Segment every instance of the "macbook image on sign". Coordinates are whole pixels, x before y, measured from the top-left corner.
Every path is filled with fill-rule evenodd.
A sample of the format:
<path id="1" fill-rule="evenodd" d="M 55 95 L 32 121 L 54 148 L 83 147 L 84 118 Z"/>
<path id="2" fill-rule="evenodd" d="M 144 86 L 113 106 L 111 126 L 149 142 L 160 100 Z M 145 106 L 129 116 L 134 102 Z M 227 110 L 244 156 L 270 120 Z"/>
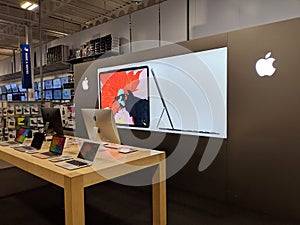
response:
<path id="1" fill-rule="evenodd" d="M 49 150 L 48 152 L 38 153 L 32 155 L 39 158 L 48 158 L 54 156 L 58 156 L 62 154 L 66 138 L 66 137 L 58 135 L 54 135 L 52 138 Z"/>
<path id="2" fill-rule="evenodd" d="M 13 146 L 22 144 L 24 142 L 25 138 L 27 135 L 29 131 L 29 129 L 25 128 L 20 128 L 17 132 L 16 136 L 14 140 L 15 141 L 10 141 L 0 142 L 0 145 L 3 146 Z"/>
<path id="3" fill-rule="evenodd" d="M 81 147 L 76 159 L 70 160 L 63 162 L 56 163 L 55 165 L 62 167 L 66 169 L 72 170 L 88 166 L 92 165 L 93 162 L 100 146 L 100 143 L 93 142 L 89 142 L 85 141 L 81 146 Z"/>

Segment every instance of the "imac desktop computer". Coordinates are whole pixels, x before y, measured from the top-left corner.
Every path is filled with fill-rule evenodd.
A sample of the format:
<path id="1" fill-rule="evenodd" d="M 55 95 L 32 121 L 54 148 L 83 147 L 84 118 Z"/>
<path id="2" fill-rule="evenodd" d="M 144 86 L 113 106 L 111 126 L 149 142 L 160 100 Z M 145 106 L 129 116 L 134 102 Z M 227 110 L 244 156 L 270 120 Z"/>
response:
<path id="1" fill-rule="evenodd" d="M 111 143 L 120 144 L 120 140 L 115 121 L 113 115 L 112 110 L 108 109 L 81 109 L 82 114 L 83 118 L 85 124 L 89 139 L 96 141 L 110 142 Z"/>
<path id="2" fill-rule="evenodd" d="M 41 110 L 43 119 L 44 127 L 44 133 L 50 135 L 55 133 L 63 136 L 63 131 L 62 120 L 60 110 L 59 108 L 42 108 Z"/>

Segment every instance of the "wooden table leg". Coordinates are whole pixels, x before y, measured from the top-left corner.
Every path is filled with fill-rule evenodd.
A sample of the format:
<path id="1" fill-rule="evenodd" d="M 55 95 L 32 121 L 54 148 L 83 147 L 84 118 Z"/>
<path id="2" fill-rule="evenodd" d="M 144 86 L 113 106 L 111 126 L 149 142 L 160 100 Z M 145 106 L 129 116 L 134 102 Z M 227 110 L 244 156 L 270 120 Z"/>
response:
<path id="1" fill-rule="evenodd" d="M 84 195 L 83 178 L 81 177 L 69 178 L 65 177 L 64 195 L 65 211 L 65 224 L 68 225 L 84 225 L 85 223 L 84 199 Z"/>
<path id="2" fill-rule="evenodd" d="M 166 169 L 164 157 L 161 162 L 158 166 L 155 173 L 154 173 L 152 181 L 153 182 L 152 186 L 153 212 L 153 225 L 165 225 L 167 224 L 166 211 Z"/>

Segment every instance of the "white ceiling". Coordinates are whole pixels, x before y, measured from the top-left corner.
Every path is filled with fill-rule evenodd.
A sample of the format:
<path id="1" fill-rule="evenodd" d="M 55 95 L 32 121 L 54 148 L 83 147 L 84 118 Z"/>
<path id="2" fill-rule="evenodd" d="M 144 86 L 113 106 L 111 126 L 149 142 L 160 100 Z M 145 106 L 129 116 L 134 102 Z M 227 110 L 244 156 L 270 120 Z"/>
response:
<path id="1" fill-rule="evenodd" d="M 74 33 L 86 28 L 97 25 L 144 8 L 157 4 L 167 0 L 81 0 L 41 0 L 41 32 L 42 36 L 41 41 L 44 43 L 63 36 Z M 39 45 L 39 9 L 32 12 L 20 8 L 20 5 L 23 0 L 0 0 L 0 60 L 19 52 L 19 47 L 21 43 L 25 43 L 25 26 L 32 28 L 32 35 L 30 34 L 32 42 L 31 43 L 33 47 Z M 32 0 L 31 2 L 39 3 L 39 0 Z M 139 1 L 142 3 L 137 4 Z"/>

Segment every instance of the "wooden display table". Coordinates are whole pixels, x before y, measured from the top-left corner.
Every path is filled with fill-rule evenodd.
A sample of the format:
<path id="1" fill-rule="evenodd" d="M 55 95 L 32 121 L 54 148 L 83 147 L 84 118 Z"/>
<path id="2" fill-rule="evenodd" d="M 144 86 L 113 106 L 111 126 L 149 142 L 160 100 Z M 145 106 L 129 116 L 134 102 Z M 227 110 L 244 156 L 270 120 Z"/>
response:
<path id="1" fill-rule="evenodd" d="M 153 221 L 153 225 L 166 225 L 166 184 L 165 180 L 166 176 L 165 157 L 165 153 L 159 151 L 143 149 L 139 149 L 135 152 L 127 154 L 118 153 L 118 150 L 112 149 L 105 151 L 99 151 L 93 165 L 92 166 L 71 171 L 57 166 L 53 163 L 46 159 L 40 159 L 26 153 L 17 151 L 9 147 L 0 147 L 0 159 L 5 161 L 23 170 L 59 186 L 64 188 L 65 220 L 66 225 L 85 225 L 84 194 L 84 188 L 96 184 L 149 167 L 157 165 L 156 171 L 153 176 L 152 181 L 152 187 Z M 63 155 L 72 155 L 76 157 L 79 150 L 75 143 L 64 149 Z M 48 151 L 49 147 L 49 143 L 44 143 L 40 152 Z"/>

